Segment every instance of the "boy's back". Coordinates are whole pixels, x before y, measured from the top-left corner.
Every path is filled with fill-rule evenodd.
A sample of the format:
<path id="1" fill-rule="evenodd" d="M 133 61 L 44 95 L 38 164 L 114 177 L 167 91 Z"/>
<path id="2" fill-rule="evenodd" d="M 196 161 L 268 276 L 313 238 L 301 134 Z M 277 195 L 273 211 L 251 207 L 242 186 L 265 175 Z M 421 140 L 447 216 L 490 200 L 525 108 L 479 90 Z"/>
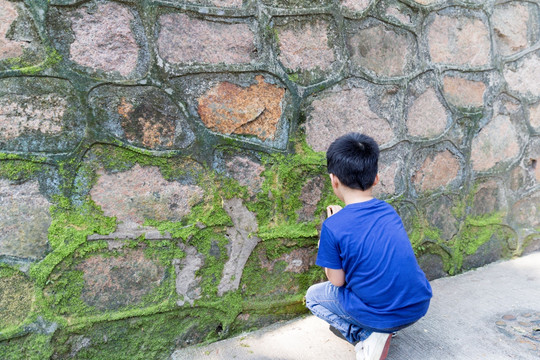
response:
<path id="1" fill-rule="evenodd" d="M 343 269 L 345 273 L 345 286 L 340 287 L 339 300 L 350 315 L 362 320 L 365 325 L 377 329 L 393 328 L 413 322 L 427 313 L 431 292 L 431 288 L 424 274 L 418 265 L 409 240 L 400 218 L 393 208 L 385 202 L 377 199 L 373 199 L 368 201 L 350 204 L 324 222 L 321 232 L 321 241 L 317 261 L 317 265 L 332 269 Z"/>

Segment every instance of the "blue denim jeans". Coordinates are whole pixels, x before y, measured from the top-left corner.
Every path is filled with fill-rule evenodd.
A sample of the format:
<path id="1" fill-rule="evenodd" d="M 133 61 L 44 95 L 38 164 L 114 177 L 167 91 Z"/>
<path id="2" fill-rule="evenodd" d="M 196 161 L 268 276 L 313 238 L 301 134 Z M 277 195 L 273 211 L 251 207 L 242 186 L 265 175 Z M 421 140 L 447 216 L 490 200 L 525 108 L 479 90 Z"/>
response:
<path id="1" fill-rule="evenodd" d="M 341 305 L 338 300 L 338 291 L 339 287 L 334 286 L 328 281 L 311 286 L 306 293 L 306 306 L 314 315 L 324 320 L 340 332 L 349 342 L 353 344 L 366 339 L 370 336 L 372 332 L 377 332 L 390 333 L 411 325 L 411 323 L 397 328 L 387 329 L 373 329 L 361 324 L 360 322 L 350 316 Z"/>

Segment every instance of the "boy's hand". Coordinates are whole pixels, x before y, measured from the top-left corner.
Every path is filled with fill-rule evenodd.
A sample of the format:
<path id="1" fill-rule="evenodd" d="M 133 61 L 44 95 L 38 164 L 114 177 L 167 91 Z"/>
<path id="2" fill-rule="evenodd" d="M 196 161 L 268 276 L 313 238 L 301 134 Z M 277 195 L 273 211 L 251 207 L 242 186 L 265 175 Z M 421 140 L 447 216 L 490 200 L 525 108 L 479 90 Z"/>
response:
<path id="1" fill-rule="evenodd" d="M 341 210 L 342 210 L 342 207 L 338 205 L 329 205 L 327 208 L 327 217 L 329 217 L 335 214 Z"/>

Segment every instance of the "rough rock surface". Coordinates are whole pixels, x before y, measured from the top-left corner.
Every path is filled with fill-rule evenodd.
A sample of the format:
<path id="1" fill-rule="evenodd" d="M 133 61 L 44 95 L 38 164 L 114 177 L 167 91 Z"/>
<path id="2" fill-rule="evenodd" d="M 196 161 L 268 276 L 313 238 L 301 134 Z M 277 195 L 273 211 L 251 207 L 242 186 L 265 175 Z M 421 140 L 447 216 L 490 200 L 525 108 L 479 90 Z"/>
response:
<path id="1" fill-rule="evenodd" d="M 450 151 L 446 150 L 441 152 L 431 155 L 426 158 L 421 166 L 415 173 L 412 179 L 416 187 L 421 191 L 427 191 L 432 190 L 449 185 L 459 174 L 460 165 L 458 160 Z"/>
<path id="2" fill-rule="evenodd" d="M 352 131 L 363 132 L 367 134 L 371 134 L 379 144 L 384 144 L 392 140 L 394 136 L 393 131 L 388 121 L 382 118 L 372 111 L 370 107 L 369 100 L 364 90 L 360 88 L 352 87 L 343 89 L 329 91 L 312 101 L 311 106 L 312 110 L 309 112 L 306 127 L 306 139 L 308 144 L 316 151 L 326 151 L 331 142 L 340 136 Z M 355 104 L 355 106 L 350 106 L 350 104 Z"/>
<path id="3" fill-rule="evenodd" d="M 508 116 L 499 114 L 492 119 L 487 125 L 483 127 L 476 137 L 473 139 L 471 151 L 471 160 L 473 164 L 473 169 L 477 171 L 484 171 L 488 170 L 500 162 L 512 159 L 518 155 L 520 150 L 520 146 L 518 140 L 518 136 L 515 128 Z"/>
<path id="4" fill-rule="evenodd" d="M 263 140 L 274 138 L 282 115 L 281 103 L 285 94 L 285 89 L 273 84 L 267 83 L 261 74 L 255 77 L 257 83 L 247 87 L 242 87 L 229 82 L 222 82 L 207 91 L 198 101 L 198 111 L 202 121 L 211 130 L 225 134 L 245 134 L 254 135 Z"/>
<path id="5" fill-rule="evenodd" d="M 228 254 L 229 258 L 225 264 L 222 278 L 218 286 L 218 296 L 222 296 L 229 291 L 238 289 L 245 264 L 260 239 L 254 235 L 258 229 L 258 225 L 255 215 L 246 208 L 241 199 L 236 198 L 224 201 L 224 208 L 233 221 L 234 226 L 227 228 L 227 235 L 230 240 L 228 248 Z"/>
<path id="6" fill-rule="evenodd" d="M 438 98 L 434 89 L 433 88 L 429 88 L 413 102 L 411 106 L 408 110 L 408 114 L 406 124 L 409 134 L 413 136 L 426 137 L 434 137 L 439 135 L 445 130 L 448 116 L 444 107 Z"/>
<path id="7" fill-rule="evenodd" d="M 3 9 L 0 13 L 0 60 L 10 58 L 21 56 L 25 47 L 25 42 L 10 39 L 7 35 L 13 22 L 17 19 L 18 15 L 17 5 L 15 3 L 4 0 L 0 0 L 0 9 Z"/>
<path id="8" fill-rule="evenodd" d="M 160 31 L 157 41 L 157 45 L 160 56 L 166 61 L 173 64 L 206 63 L 210 64 L 225 63 L 229 64 L 242 63 L 248 63 L 253 60 L 256 49 L 254 34 L 247 23 L 230 23 L 214 22 L 196 19 L 183 14 L 163 14 L 159 19 Z"/>
<path id="9" fill-rule="evenodd" d="M 115 216 L 119 222 L 128 227 L 137 229 L 147 219 L 162 221 L 166 220 L 173 221 L 179 221 L 190 212 L 192 206 L 199 202 L 203 196 L 203 190 L 197 185 L 184 185 L 177 182 L 171 182 L 164 179 L 157 167 L 142 167 L 137 164 L 130 170 L 119 173 L 108 174 L 103 171 L 98 172 L 99 178 L 90 193 L 91 197 L 97 205 L 101 207 L 106 216 Z"/>
<path id="10" fill-rule="evenodd" d="M 74 40 L 70 47 L 70 58 L 75 62 L 83 66 L 108 72 L 117 72 L 125 77 L 129 75 L 136 69 L 139 56 L 139 48 L 131 27 L 134 17 L 130 9 L 117 3 L 109 2 L 98 4 L 95 13 L 82 9 L 77 10 L 71 18 Z"/>
<path id="11" fill-rule="evenodd" d="M 445 76 L 443 80 L 443 91 L 448 102 L 457 107 L 466 108 L 476 108 L 481 107 L 485 104 L 483 98 L 486 91 L 486 87 L 485 83 L 452 76 Z"/>
<path id="12" fill-rule="evenodd" d="M 48 230 L 51 223 L 51 218 L 50 209 L 51 203 L 40 193 L 38 181 L 31 181 L 20 184 L 11 184 L 9 181 L 0 179 L 0 227 L 2 230 L 0 233 L 0 256 L 4 255 L 28 259 L 37 260 L 44 257 L 48 249 Z"/>

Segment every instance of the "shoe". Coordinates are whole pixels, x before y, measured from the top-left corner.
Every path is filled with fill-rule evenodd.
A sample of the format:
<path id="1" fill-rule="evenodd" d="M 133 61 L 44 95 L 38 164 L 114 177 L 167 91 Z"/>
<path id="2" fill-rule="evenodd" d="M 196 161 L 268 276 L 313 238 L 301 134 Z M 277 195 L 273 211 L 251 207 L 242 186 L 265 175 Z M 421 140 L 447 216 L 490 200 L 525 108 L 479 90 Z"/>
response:
<path id="1" fill-rule="evenodd" d="M 373 332 L 367 339 L 363 341 L 363 352 L 365 360 L 382 360 L 386 359 L 388 352 L 392 334 L 385 333 L 381 333 Z"/>
<path id="2" fill-rule="evenodd" d="M 364 352 L 363 347 L 363 341 L 359 341 L 355 346 L 356 358 L 356 360 L 365 360 Z"/>

